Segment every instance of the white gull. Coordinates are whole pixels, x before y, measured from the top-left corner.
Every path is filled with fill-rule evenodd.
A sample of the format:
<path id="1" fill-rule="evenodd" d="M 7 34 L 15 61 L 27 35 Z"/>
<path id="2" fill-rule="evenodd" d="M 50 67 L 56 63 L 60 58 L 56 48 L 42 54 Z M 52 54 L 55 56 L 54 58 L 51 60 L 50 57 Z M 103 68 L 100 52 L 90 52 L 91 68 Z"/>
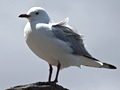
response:
<path id="1" fill-rule="evenodd" d="M 82 36 L 74 32 L 74 28 L 73 28 L 67 24 L 67 23 L 69 19 L 67 18 L 64 20 L 58 23 L 52 23 L 50 18 L 44 9 L 40 7 L 34 7 L 30 9 L 27 14 L 21 14 L 19 17 L 28 19 L 28 23 L 26 25 L 24 29 L 24 35 L 26 42 L 29 47 L 36 55 L 44 60 L 49 63 L 50 71 L 48 81 L 49 82 L 57 83 L 58 82 L 58 78 L 59 70 L 65 68 L 72 66 L 76 66 L 79 67 L 82 65 L 92 67 L 105 68 L 112 69 L 116 69 L 116 67 L 110 64 L 104 63 L 96 59 L 89 54 L 84 45 L 83 42 Z M 56 77 L 54 81 L 51 81 L 52 69 L 52 65 L 57 66 L 57 72 Z"/>

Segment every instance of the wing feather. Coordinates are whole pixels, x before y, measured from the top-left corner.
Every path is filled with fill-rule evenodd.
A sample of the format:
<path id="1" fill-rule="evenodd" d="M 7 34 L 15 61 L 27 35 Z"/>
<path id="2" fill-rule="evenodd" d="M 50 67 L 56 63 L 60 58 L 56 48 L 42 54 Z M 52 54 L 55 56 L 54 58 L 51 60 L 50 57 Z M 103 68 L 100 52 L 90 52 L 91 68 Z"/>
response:
<path id="1" fill-rule="evenodd" d="M 71 48 L 72 48 L 74 52 L 72 53 L 78 55 L 83 56 L 83 55 L 88 57 L 92 57 L 85 48 L 84 45 L 83 41 L 82 36 L 74 32 L 73 28 L 67 25 L 68 19 L 67 20 L 63 20 L 63 22 L 60 22 L 56 24 L 52 25 L 52 30 L 51 30 L 57 38 L 63 41 L 68 42 L 71 44 Z"/>

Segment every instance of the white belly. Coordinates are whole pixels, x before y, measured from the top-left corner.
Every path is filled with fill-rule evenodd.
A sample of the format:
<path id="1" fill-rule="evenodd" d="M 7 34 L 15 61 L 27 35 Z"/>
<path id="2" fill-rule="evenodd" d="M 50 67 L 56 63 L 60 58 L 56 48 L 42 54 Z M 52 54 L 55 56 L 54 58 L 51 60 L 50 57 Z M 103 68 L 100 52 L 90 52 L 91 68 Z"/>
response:
<path id="1" fill-rule="evenodd" d="M 58 60 L 60 61 L 62 68 L 67 67 L 72 65 L 74 60 L 72 60 L 76 58 L 71 54 L 72 50 L 69 45 L 69 44 L 54 37 L 50 31 L 46 31 L 42 30 L 40 31 L 36 31 L 32 32 L 34 31 L 27 33 L 25 34 L 27 34 L 26 41 L 30 49 L 39 57 L 43 59 L 49 63 L 50 64 L 57 66 L 58 62 Z"/>

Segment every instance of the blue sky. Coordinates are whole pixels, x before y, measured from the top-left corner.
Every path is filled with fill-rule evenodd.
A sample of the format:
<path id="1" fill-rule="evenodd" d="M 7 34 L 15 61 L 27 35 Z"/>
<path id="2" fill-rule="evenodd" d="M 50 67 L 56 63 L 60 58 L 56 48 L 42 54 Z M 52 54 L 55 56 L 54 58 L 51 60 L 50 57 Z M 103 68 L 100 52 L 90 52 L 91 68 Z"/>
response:
<path id="1" fill-rule="evenodd" d="M 59 80 L 58 84 L 62 85 L 62 86 L 70 89 L 71 90 L 119 90 L 120 82 L 120 77 L 119 79 L 120 73 L 119 67 L 120 65 L 120 33 L 120 1 L 118 0 L 59 0 L 61 1 L 53 0 L 31 0 L 27 1 L 23 0 L 17 1 L 19 0 L 3 0 L 5 1 L 1 1 L 0 6 L 1 17 L 0 22 L 0 58 L 0 90 L 4 90 L 5 89 L 13 86 L 27 84 L 36 82 L 41 81 L 47 81 L 48 77 L 48 69 L 49 67 L 47 63 L 36 56 L 28 47 L 25 42 L 24 37 L 24 27 L 27 22 L 27 20 L 19 18 L 18 17 L 20 14 L 25 13 L 32 7 L 36 7 L 34 6 L 45 8 L 51 18 L 52 19 L 56 22 L 58 22 L 62 20 L 67 17 L 69 17 L 69 24 L 76 28 L 79 34 L 82 34 L 84 37 L 84 42 L 86 45 L 87 50 L 89 51 L 91 55 L 100 60 L 104 62 L 110 63 L 116 66 L 119 69 L 115 70 L 101 69 L 87 67 L 83 66 L 82 69 L 80 69 L 76 67 L 71 67 L 64 69 L 60 71 Z M 56 70 L 55 66 L 52 79 L 54 79 Z"/>

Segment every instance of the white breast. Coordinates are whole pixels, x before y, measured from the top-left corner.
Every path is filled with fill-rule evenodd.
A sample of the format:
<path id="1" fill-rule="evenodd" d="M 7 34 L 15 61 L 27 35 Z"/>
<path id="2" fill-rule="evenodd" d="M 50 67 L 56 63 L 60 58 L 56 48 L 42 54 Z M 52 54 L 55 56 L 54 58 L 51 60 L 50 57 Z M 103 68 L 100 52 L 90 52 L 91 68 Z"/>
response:
<path id="1" fill-rule="evenodd" d="M 69 45 L 69 44 L 56 38 L 51 31 L 50 32 L 51 27 L 45 24 L 38 25 L 32 26 L 32 29 L 31 27 L 29 23 L 28 23 L 26 27 L 25 26 L 25 30 L 24 35 L 27 43 L 30 49 L 39 57 L 43 59 L 49 63 L 53 65 L 57 66 L 57 63 L 59 59 L 62 65 L 62 61 L 63 62 L 67 63 L 65 64 L 69 63 L 64 61 L 67 60 L 70 62 L 71 57 L 69 57 L 69 55 L 72 51 L 72 50 Z"/>

